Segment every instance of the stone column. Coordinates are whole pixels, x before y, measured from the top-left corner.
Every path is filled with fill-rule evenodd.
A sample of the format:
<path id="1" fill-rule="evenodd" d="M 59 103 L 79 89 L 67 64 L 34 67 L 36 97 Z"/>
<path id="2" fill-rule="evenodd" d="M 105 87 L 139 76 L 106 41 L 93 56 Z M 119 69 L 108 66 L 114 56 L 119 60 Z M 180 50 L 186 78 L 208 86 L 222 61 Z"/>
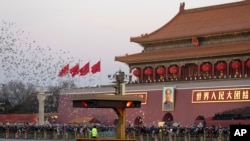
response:
<path id="1" fill-rule="evenodd" d="M 144 82 L 145 78 L 144 80 L 144 68 L 142 67 L 140 67 L 141 72 L 140 81 L 138 82 Z"/>
<path id="2" fill-rule="evenodd" d="M 169 73 L 168 75 L 169 67 L 167 64 L 165 67 L 166 72 L 165 73 L 165 77 L 166 81 L 168 81 Z"/>
<path id="3" fill-rule="evenodd" d="M 229 74 L 230 64 L 231 60 L 226 60 L 226 66 L 227 64 L 226 68 L 227 66 L 226 70 L 227 68 L 226 73 L 226 78 L 229 78 Z"/>
<path id="4" fill-rule="evenodd" d="M 177 80 L 181 80 L 182 78 L 181 79 L 182 69 L 182 64 L 178 64 L 179 71 L 178 75 Z"/>
<path id="5" fill-rule="evenodd" d="M 214 79 L 215 71 L 215 61 L 211 61 L 211 66 L 212 64 L 211 68 L 212 72 L 211 70 L 211 75 L 212 79 Z"/>
<path id="6" fill-rule="evenodd" d="M 151 67 L 152 71 L 152 76 L 151 74 L 149 83 L 154 82 L 155 78 L 155 69 L 152 65 Z"/>
<path id="7" fill-rule="evenodd" d="M 41 87 L 39 94 L 38 93 L 37 98 L 39 102 L 39 119 L 38 124 L 40 125 L 44 125 L 44 101 L 46 97 L 45 93 L 43 89 L 43 87 Z"/>

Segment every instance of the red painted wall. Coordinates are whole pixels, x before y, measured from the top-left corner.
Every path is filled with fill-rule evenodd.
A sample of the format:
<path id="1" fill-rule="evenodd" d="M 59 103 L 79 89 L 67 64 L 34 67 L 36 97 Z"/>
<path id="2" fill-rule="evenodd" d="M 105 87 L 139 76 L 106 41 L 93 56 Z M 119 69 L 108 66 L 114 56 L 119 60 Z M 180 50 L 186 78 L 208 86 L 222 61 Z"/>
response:
<path id="1" fill-rule="evenodd" d="M 105 124 L 113 124 L 114 119 L 118 118 L 117 117 L 113 109 L 99 108 L 73 108 L 73 102 L 70 100 L 73 95 L 71 94 L 67 95 L 60 95 L 59 100 L 60 103 L 58 109 L 58 122 L 61 123 L 61 124 L 70 122 L 73 119 L 77 117 L 94 117 Z"/>
<path id="2" fill-rule="evenodd" d="M 204 103 L 196 104 L 192 103 L 192 89 L 175 89 L 175 107 L 174 111 L 168 112 L 162 110 L 162 90 L 156 90 L 148 91 L 147 103 L 140 108 L 126 109 L 126 124 L 133 124 L 136 118 L 136 117 L 140 116 L 143 120 L 144 125 L 158 124 L 159 121 L 162 121 L 165 114 L 170 113 L 173 115 L 173 119 L 175 122 L 179 122 L 184 126 L 193 124 L 197 116 L 201 115 L 206 118 L 211 117 L 215 114 L 223 111 L 243 107 L 250 106 L 250 102 L 236 102 L 208 103 Z M 60 95 L 60 102 L 58 112 L 59 119 L 57 120 L 61 123 L 67 123 L 71 120 L 76 117 L 81 117 L 85 116 L 94 117 L 105 124 L 113 124 L 113 122 L 117 117 L 113 109 L 105 109 L 101 108 L 99 109 L 93 108 L 89 109 L 81 108 L 73 108 L 71 100 L 70 102 L 70 97 L 75 96 L 71 94 L 67 95 L 62 94 L 64 95 Z"/>

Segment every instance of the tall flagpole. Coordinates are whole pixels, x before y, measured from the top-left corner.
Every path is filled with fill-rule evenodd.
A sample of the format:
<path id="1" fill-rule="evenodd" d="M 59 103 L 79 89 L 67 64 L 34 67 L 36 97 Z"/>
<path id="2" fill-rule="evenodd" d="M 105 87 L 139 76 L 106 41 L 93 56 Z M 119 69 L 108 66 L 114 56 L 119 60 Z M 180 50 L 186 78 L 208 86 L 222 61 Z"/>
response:
<path id="1" fill-rule="evenodd" d="M 89 65 L 88 72 L 89 70 L 88 75 L 88 81 L 87 79 L 88 83 L 88 87 L 90 87 L 90 79 L 91 71 L 90 66 L 91 68 L 90 62 L 90 58 L 88 64 L 89 62 Z"/>
<path id="2" fill-rule="evenodd" d="M 69 66 L 67 75 L 68 79 L 67 77 L 68 81 L 68 87 L 70 90 L 70 77 L 71 73 L 70 72 L 70 68 L 71 68 L 69 64 Z"/>
<path id="3" fill-rule="evenodd" d="M 99 87 L 101 87 L 101 71 L 102 73 L 101 66 L 102 62 L 101 61 L 101 57 L 100 59 L 100 82 Z"/>
<path id="4" fill-rule="evenodd" d="M 81 65 L 80 64 L 81 60 L 79 58 L 78 66 L 79 64 L 78 73 L 78 80 L 77 78 L 78 83 L 78 87 L 80 87 L 81 83 L 80 85 L 80 71 Z"/>
<path id="5" fill-rule="evenodd" d="M 80 58 L 77 64 L 78 64 L 78 71 L 77 69 L 78 73 L 77 71 L 78 78 L 76 75 L 76 79 L 77 87 L 79 87 L 80 82 L 79 84 L 80 78 L 79 72 L 80 68 Z"/>

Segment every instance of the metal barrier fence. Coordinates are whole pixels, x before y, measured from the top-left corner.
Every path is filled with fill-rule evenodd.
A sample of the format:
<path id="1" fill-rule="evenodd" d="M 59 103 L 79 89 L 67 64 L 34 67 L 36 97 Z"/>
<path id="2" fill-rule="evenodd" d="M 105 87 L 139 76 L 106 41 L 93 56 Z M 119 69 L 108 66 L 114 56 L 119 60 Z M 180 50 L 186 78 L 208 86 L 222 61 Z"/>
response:
<path id="1" fill-rule="evenodd" d="M 166 134 L 159 132 L 161 133 L 155 134 L 140 134 L 137 132 L 131 132 L 127 134 L 126 133 L 126 138 L 131 139 L 135 139 L 138 141 L 153 141 L 151 140 L 158 141 L 230 141 L 229 136 L 229 135 L 218 134 L 217 136 L 210 136 L 204 133 L 204 134 L 197 135 L 187 134 Z M 92 134 L 88 131 L 81 133 L 83 134 L 76 132 L 72 133 L 64 132 L 60 133 L 56 132 L 48 132 L 44 131 L 40 132 L 35 131 L 33 132 L 15 132 L 17 133 L 9 132 L 0 132 L 0 141 L 1 139 L 5 139 L 12 140 L 10 139 L 27 140 L 52 140 L 69 141 L 73 141 L 77 138 L 90 138 Z M 101 138 L 111 138 L 116 136 L 116 132 L 114 131 L 106 131 L 102 132 L 99 132 L 98 137 Z"/>
<path id="2" fill-rule="evenodd" d="M 26 132 L 0 132 L 0 139 L 24 139 L 31 140 L 29 139 L 36 140 L 70 140 L 68 141 L 74 140 L 77 138 L 91 138 L 91 133 L 88 131 L 83 132 L 82 134 L 77 132 L 60 132 L 36 131 L 30 132 L 24 131 Z M 113 131 L 107 131 L 103 132 L 99 132 L 99 137 L 105 138 L 110 137 L 115 137 L 116 133 Z"/>

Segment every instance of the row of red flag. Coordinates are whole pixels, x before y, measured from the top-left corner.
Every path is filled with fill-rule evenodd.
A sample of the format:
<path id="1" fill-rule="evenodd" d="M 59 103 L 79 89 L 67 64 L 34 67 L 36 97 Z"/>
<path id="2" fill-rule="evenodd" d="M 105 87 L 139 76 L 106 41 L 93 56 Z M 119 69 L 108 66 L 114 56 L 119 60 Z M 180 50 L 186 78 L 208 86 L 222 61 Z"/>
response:
<path id="1" fill-rule="evenodd" d="M 88 74 L 89 72 L 90 74 L 90 63 L 88 62 L 81 68 L 79 67 L 79 63 L 78 63 L 74 66 L 71 68 L 70 68 L 69 64 L 65 65 L 60 71 L 58 75 L 60 77 L 62 77 L 68 74 L 69 74 L 73 77 L 79 74 L 80 76 L 84 76 Z M 91 73 L 94 74 L 101 71 L 101 61 L 98 61 L 97 63 L 91 66 Z"/>

